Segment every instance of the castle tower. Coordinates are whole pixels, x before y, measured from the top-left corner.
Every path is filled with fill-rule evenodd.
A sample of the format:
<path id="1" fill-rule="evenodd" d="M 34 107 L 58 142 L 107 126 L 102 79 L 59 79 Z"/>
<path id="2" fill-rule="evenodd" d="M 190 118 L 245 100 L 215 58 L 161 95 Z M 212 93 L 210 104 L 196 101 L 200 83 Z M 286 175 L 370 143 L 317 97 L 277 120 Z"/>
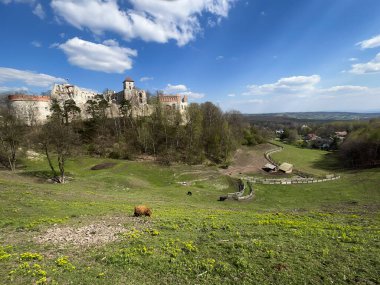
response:
<path id="1" fill-rule="evenodd" d="M 134 88 L 134 80 L 129 77 L 127 77 L 123 82 L 124 91 L 125 90 L 133 90 Z"/>

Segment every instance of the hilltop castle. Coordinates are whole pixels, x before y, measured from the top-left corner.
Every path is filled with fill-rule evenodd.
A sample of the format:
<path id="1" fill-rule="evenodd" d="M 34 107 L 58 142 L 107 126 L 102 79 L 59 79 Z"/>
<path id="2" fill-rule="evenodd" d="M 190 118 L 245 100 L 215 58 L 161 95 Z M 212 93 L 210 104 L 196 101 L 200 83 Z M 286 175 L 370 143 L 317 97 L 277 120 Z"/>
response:
<path id="1" fill-rule="evenodd" d="M 69 84 L 54 84 L 50 96 L 38 96 L 22 94 L 18 95 L 8 95 L 8 107 L 14 110 L 19 117 L 24 120 L 30 125 L 44 123 L 50 117 L 51 113 L 50 108 L 52 100 L 57 100 L 60 104 L 69 99 L 74 100 L 76 104 L 81 110 L 82 117 L 87 118 L 88 116 L 86 112 L 87 105 L 87 101 L 96 99 L 97 94 L 101 96 L 109 103 L 108 114 L 109 117 L 118 117 L 121 115 L 119 109 L 120 105 L 125 101 L 129 102 L 131 110 L 132 116 L 147 116 L 151 114 L 153 110 L 152 106 L 148 104 L 146 91 L 136 87 L 133 79 L 127 77 L 123 82 L 123 91 L 116 92 L 107 89 L 103 94 L 98 94 L 93 91 Z M 162 95 L 158 95 L 158 100 L 166 110 L 178 110 L 182 115 L 186 112 L 188 103 L 187 96 L 175 95 Z"/>

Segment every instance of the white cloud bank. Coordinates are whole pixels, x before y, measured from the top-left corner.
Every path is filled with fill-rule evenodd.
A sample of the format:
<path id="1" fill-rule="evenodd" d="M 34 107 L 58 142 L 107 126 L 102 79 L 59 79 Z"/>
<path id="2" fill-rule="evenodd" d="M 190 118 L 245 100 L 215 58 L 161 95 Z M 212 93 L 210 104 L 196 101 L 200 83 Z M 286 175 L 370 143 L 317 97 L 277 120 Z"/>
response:
<path id="1" fill-rule="evenodd" d="M 165 43 L 171 40 L 175 40 L 179 46 L 185 45 L 190 41 L 194 39 L 201 30 L 199 17 L 204 13 L 208 13 L 218 18 L 224 18 L 228 16 L 229 9 L 235 0 L 183 0 L 179 1 L 159 0 L 129 0 L 132 8 L 128 9 L 122 9 L 116 0 L 52 0 L 51 7 L 57 16 L 78 29 L 89 29 L 94 33 L 99 35 L 108 32 L 116 33 L 126 40 L 130 40 L 135 38 L 139 38 L 145 41 L 151 41 L 161 43 Z"/>
<path id="2" fill-rule="evenodd" d="M 313 75 L 311 76 L 297 76 L 282 78 L 277 81 L 277 82 L 269 84 L 257 85 L 247 85 L 247 91 L 242 94 L 244 95 L 253 95 L 258 96 L 256 95 L 279 94 L 305 94 L 309 93 L 315 89 L 315 85 L 320 82 L 320 75 Z"/>
<path id="3" fill-rule="evenodd" d="M 176 85 L 168 84 L 164 90 L 165 93 L 170 94 L 174 94 L 185 95 L 189 97 L 189 98 L 198 99 L 202 98 L 206 95 L 204 93 L 192 92 L 186 85 L 180 84 Z"/>
<path id="4" fill-rule="evenodd" d="M 380 72 L 380 53 L 378 53 L 375 58 L 370 61 L 366 63 L 360 63 L 352 65 L 350 72 L 350 73 L 357 74 L 363 74 L 376 73 Z"/>
<path id="5" fill-rule="evenodd" d="M 71 64 L 85 69 L 110 73 L 122 73 L 126 70 L 132 68 L 132 59 L 130 58 L 137 56 L 137 51 L 135 50 L 119 46 L 118 42 L 114 40 L 107 40 L 102 43 L 104 44 L 99 44 L 83 40 L 77 37 L 75 37 L 58 46 L 59 49 L 63 50 Z"/>
<path id="6" fill-rule="evenodd" d="M 10 68 L 0 67 L 0 84 L 14 82 L 20 82 L 29 86 L 44 87 L 51 87 L 55 83 L 63 83 L 67 81 L 65 79 L 41 73 L 36 73 L 32 71 L 21 70 Z"/>
<path id="7" fill-rule="evenodd" d="M 380 35 L 377 35 L 372 38 L 359 42 L 356 45 L 360 46 L 363 49 L 373 48 L 380 47 Z"/>
<path id="8" fill-rule="evenodd" d="M 318 75 L 310 76 L 295 76 L 282 78 L 273 83 L 258 85 L 248 85 L 246 91 L 241 94 L 244 96 L 237 96 L 229 99 L 222 103 L 225 110 L 235 108 L 247 113 L 259 113 L 282 112 L 299 111 L 297 112 L 318 111 L 361 111 L 380 110 L 380 88 L 372 88 L 364 86 L 350 85 L 341 85 L 324 88 L 318 86 L 322 78 Z"/>

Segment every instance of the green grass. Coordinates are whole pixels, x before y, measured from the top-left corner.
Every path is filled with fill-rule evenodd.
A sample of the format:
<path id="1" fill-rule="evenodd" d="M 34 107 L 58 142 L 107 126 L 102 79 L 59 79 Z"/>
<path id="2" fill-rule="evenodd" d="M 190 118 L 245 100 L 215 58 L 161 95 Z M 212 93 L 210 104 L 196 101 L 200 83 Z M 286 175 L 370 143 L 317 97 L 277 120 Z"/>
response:
<path id="1" fill-rule="evenodd" d="M 312 149 L 308 149 L 302 148 L 287 144 L 282 143 L 276 141 L 276 143 L 284 148 L 284 150 L 279 152 L 273 153 L 271 156 L 274 160 L 281 163 L 285 162 L 292 163 L 295 169 L 306 173 L 313 174 L 319 176 L 323 176 L 329 173 L 326 169 L 316 167 L 317 163 L 324 160 L 324 157 L 330 153 L 322 150 Z"/>
<path id="2" fill-rule="evenodd" d="M 248 284 L 379 284 L 378 274 L 380 255 L 379 247 L 380 221 L 379 211 L 380 191 L 380 170 L 344 171 L 341 179 L 330 183 L 299 185 L 255 185 L 256 197 L 253 201 L 240 203 L 235 201 L 217 202 L 218 197 L 226 193 L 235 191 L 231 179 L 222 175 L 214 167 L 176 165 L 171 167 L 162 167 L 150 162 L 133 162 L 80 157 L 69 161 L 67 167 L 71 180 L 65 185 L 49 184 L 45 177 L 48 170 L 46 162 L 26 162 L 26 168 L 16 174 L 0 170 L 0 284 Z M 67 245 L 37 244 L 33 238 L 44 233 L 49 228 L 68 226 L 78 227 L 112 217 L 125 218 L 125 233 L 115 242 L 86 247 L 75 247 Z M 313 162 L 324 157 L 315 152 L 286 146 L 283 155 L 290 151 L 289 161 L 297 166 L 297 161 L 302 160 L 302 170 L 306 167 L 323 172 L 322 164 Z M 131 218 L 136 204 L 146 204 L 153 208 L 153 218 Z M 117 162 L 116 166 L 110 169 L 91 171 L 92 166 L 106 161 Z M 191 182 L 189 186 L 182 186 L 178 182 Z M 305 153 L 314 161 L 304 159 Z M 189 190 L 193 196 L 186 195 Z"/>

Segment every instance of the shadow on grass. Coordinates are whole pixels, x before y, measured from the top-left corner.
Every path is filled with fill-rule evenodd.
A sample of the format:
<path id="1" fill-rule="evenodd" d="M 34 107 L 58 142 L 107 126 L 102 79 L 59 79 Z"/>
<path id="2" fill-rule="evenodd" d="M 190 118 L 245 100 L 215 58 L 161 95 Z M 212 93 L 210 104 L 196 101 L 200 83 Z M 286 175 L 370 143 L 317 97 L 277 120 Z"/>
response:
<path id="1" fill-rule="evenodd" d="M 348 170 L 344 168 L 343 164 L 340 160 L 338 155 L 336 152 L 332 152 L 326 154 L 322 156 L 322 159 L 318 160 L 313 163 L 313 167 L 323 170 L 333 172 L 339 171 L 340 172 Z"/>
<path id="2" fill-rule="evenodd" d="M 313 163 L 313 167 L 327 171 L 332 172 L 338 172 L 342 173 L 346 172 L 349 173 L 353 173 L 360 172 L 364 170 L 369 170 L 373 169 L 376 172 L 379 167 L 362 167 L 350 168 L 344 165 L 343 161 L 339 158 L 339 156 L 337 152 L 332 152 L 324 155 L 323 154 L 323 158 Z"/>
<path id="3" fill-rule="evenodd" d="M 33 177 L 45 180 L 52 178 L 54 176 L 52 172 L 53 171 L 40 170 L 42 171 L 23 171 L 21 174 L 21 175 L 29 177 Z"/>

